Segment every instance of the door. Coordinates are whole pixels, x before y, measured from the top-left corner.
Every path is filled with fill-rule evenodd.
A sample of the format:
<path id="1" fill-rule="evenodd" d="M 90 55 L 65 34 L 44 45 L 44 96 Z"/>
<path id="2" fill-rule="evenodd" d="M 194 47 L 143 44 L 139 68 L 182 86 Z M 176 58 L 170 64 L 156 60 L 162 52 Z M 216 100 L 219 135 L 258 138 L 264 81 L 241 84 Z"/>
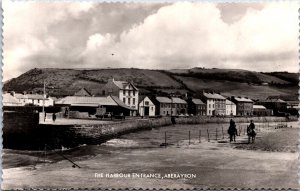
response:
<path id="1" fill-rule="evenodd" d="M 145 107 L 145 111 L 144 115 L 147 116 L 149 116 L 149 107 Z"/>

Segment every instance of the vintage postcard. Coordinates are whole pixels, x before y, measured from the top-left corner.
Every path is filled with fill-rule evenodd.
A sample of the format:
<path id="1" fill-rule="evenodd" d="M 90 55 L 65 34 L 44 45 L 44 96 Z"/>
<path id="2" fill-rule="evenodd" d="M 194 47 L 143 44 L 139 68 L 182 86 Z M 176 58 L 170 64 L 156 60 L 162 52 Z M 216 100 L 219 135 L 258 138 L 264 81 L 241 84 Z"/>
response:
<path id="1" fill-rule="evenodd" d="M 17 1 L 3 0 L 3 87 L 2 98 L 3 126 L 2 175 L 1 190 L 45 189 L 145 189 L 215 189 L 242 188 L 299 189 L 298 177 L 299 93 L 299 45 L 299 2 L 226 3 L 206 2 L 151 2 L 132 3 L 128 2 L 32 1 Z"/>

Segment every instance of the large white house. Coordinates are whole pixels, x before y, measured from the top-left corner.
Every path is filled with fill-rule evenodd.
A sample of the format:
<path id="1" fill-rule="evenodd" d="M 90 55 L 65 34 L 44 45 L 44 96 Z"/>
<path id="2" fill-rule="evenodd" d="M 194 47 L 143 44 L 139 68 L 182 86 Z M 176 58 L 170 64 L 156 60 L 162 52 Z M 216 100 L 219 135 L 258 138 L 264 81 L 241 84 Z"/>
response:
<path id="1" fill-rule="evenodd" d="M 139 112 L 140 116 L 155 116 L 155 107 L 154 103 L 150 100 L 148 96 L 142 96 L 144 97 L 140 97 L 139 103 L 138 108 L 139 106 Z"/>
<path id="2" fill-rule="evenodd" d="M 101 90 L 103 96 L 108 95 L 117 96 L 123 103 L 132 108 L 131 114 L 130 115 L 134 116 L 137 114 L 138 106 L 139 90 L 132 84 L 134 83 L 123 81 L 117 81 L 111 78 Z"/>
<path id="3" fill-rule="evenodd" d="M 236 104 L 231 101 L 226 99 L 225 104 L 226 102 L 226 115 L 229 116 L 236 116 Z"/>
<path id="4" fill-rule="evenodd" d="M 222 116 L 226 114 L 226 110 L 225 101 L 226 100 L 222 95 L 215 93 L 203 92 L 203 93 L 201 96 L 204 101 L 205 101 L 207 110 L 207 115 L 209 116 L 220 115 Z"/>

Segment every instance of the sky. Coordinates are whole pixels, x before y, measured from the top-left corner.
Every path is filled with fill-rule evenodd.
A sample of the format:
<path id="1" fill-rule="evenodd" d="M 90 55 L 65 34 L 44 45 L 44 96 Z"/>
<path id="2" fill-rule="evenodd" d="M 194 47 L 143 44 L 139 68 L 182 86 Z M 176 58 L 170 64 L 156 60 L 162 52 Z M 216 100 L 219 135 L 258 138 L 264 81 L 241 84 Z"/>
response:
<path id="1" fill-rule="evenodd" d="M 203 3 L 181 2 L 164 4 L 160 3 L 101 3 L 85 2 L 13 1 L 3 0 L 3 7 L 4 24 L 3 29 L 4 42 L 3 53 L 3 80 L 5 81 L 18 76 L 33 68 L 134 68 L 157 69 L 175 69 L 199 67 L 214 68 L 243 69 L 262 72 L 281 71 L 298 72 L 298 22 L 298 12 L 299 4 L 295 2 L 239 3 Z"/>

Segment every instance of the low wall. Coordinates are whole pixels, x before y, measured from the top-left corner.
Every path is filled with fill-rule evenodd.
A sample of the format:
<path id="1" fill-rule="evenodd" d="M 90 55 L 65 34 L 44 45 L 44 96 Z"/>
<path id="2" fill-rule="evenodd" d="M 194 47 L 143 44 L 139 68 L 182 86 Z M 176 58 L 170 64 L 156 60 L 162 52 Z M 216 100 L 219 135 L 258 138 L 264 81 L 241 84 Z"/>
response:
<path id="1" fill-rule="evenodd" d="M 176 118 L 176 122 L 180 124 L 190 124 L 217 123 L 230 123 L 228 122 L 232 119 L 237 123 L 249 123 L 251 119 L 252 120 L 255 122 L 281 122 L 292 121 L 296 121 L 299 119 L 295 116 L 283 117 L 267 116 L 263 116 L 257 117 L 259 116 L 251 117 L 232 117 L 234 118 L 226 117 L 216 117 L 200 116 L 200 117 Z"/>

